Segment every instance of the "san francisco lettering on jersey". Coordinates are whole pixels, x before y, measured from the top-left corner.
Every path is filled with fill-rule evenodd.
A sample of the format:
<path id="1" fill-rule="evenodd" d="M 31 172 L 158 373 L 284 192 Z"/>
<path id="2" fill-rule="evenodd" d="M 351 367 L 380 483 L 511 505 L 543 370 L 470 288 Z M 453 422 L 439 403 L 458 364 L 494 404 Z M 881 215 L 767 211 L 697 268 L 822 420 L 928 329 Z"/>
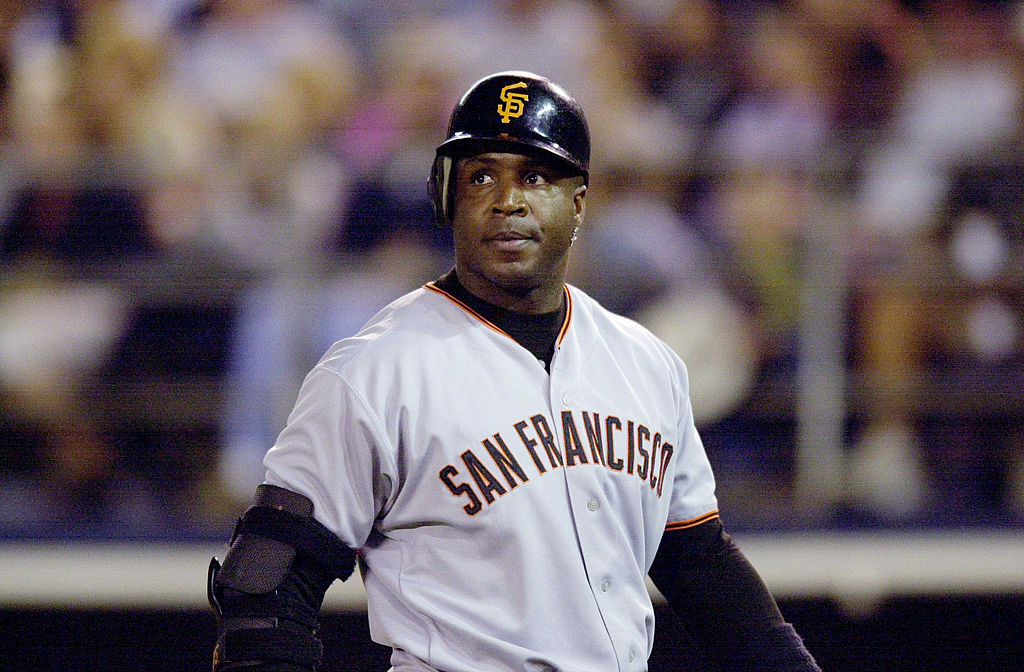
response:
<path id="1" fill-rule="evenodd" d="M 519 452 L 513 451 L 499 431 L 481 441 L 481 448 L 463 451 L 458 464 L 448 464 L 441 468 L 438 477 L 452 495 L 463 500 L 463 510 L 471 517 L 520 486 L 529 483 L 531 475 L 539 477 L 551 470 L 589 465 L 632 476 L 646 482 L 657 497 L 661 497 L 665 475 L 675 449 L 661 434 L 636 421 L 587 411 L 580 412 L 579 416 L 568 410 L 560 413 L 558 430 L 552 428 L 547 415 L 537 414 L 513 424 L 512 433 L 518 440 Z"/>

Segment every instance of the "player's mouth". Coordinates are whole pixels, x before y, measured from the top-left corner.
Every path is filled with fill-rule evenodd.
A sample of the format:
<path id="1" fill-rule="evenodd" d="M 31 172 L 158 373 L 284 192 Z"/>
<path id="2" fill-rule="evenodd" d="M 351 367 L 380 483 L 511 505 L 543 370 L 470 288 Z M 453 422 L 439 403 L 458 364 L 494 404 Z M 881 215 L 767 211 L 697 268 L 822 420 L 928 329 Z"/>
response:
<path id="1" fill-rule="evenodd" d="M 485 242 L 491 243 L 500 250 L 507 251 L 518 251 L 525 247 L 534 241 L 534 237 L 522 232 L 511 230 L 506 231 L 502 231 L 488 237 Z"/>

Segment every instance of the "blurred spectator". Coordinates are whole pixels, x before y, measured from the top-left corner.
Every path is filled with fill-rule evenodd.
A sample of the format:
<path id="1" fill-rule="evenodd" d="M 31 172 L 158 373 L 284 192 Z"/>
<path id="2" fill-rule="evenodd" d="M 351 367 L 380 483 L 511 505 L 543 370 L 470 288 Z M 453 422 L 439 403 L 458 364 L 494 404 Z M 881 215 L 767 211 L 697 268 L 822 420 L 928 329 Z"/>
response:
<path id="1" fill-rule="evenodd" d="M 93 433 L 92 426 L 65 422 L 52 426 L 45 440 L 59 445 L 60 449 L 46 451 L 35 469 L 20 471 L 0 479 L 0 495 L 6 501 L 0 521 L 0 537 L 134 538 L 166 534 L 175 527 L 173 510 L 166 506 L 150 485 L 126 469 L 119 454 L 106 437 Z"/>
<path id="2" fill-rule="evenodd" d="M 283 427 L 302 378 L 333 342 L 356 333 L 382 306 L 446 271 L 451 260 L 439 254 L 430 239 L 419 230 L 396 230 L 363 254 L 341 259 L 341 267 L 287 277 L 275 277 L 256 285 L 244 298 L 231 346 L 224 418 L 223 446 L 219 466 L 220 480 L 234 508 L 248 500 L 264 476 L 262 458 Z"/>
<path id="3" fill-rule="evenodd" d="M 703 379 L 712 398 L 723 393 L 716 383 L 733 385 L 719 413 L 700 424 L 707 447 L 740 518 L 749 523 L 786 519 L 796 507 L 790 502 L 797 441 L 794 396 L 779 393 L 791 392 L 796 379 L 796 349 L 807 226 L 817 225 L 812 216 L 823 198 L 815 172 L 827 152 L 831 129 L 824 63 L 815 29 L 798 5 L 767 3 L 674 2 L 661 15 L 647 15 L 652 33 L 659 38 L 651 65 L 662 69 L 651 78 L 652 84 L 682 122 L 692 127 L 696 140 L 688 170 L 692 171 L 680 200 L 693 229 L 715 263 L 703 271 L 704 285 L 694 280 L 680 282 L 704 291 L 705 310 L 717 315 L 710 323 L 724 325 L 714 333 L 722 376 Z M 699 341 L 691 327 L 677 336 L 676 342 Z M 682 55 L 682 60 L 665 66 L 662 53 Z M 705 90 L 691 86 L 698 79 Z"/>
<path id="4" fill-rule="evenodd" d="M 24 3 L 19 0 L 6 0 L 0 4 L 0 142 L 7 142 L 9 138 L 11 71 L 11 44 L 15 27 L 24 10 Z M 0 193 L 0 203 L 4 195 Z"/>
<path id="5" fill-rule="evenodd" d="M 123 455 L 108 443 L 107 427 L 87 396 L 90 379 L 115 342 L 125 320 L 123 300 L 100 283 L 62 281 L 58 267 L 46 266 L 54 279 L 46 281 L 44 267 L 34 266 L 31 271 L 6 272 L 0 292 L 0 406 L 13 431 L 13 440 L 4 440 L 7 457 L 20 453 L 20 459 L 0 481 L 5 502 L 0 520 L 0 535 L 16 531 L 83 534 L 113 526 L 127 533 L 130 523 L 146 530 L 159 518 L 141 519 L 143 511 L 156 512 L 144 489 L 126 486 L 133 478 L 126 473 Z M 135 494 L 127 499 L 116 492 L 122 486 Z M 131 503 L 132 511 L 123 508 Z"/>
<path id="6" fill-rule="evenodd" d="M 751 18 L 750 30 L 739 53 L 738 76 L 735 90 L 714 124 L 708 149 L 712 157 L 724 161 L 728 166 L 767 165 L 809 166 L 823 154 L 829 122 L 825 97 L 822 59 L 815 43 L 816 37 L 802 12 L 784 5 L 778 9 L 770 8 L 760 11 Z"/>
<path id="7" fill-rule="evenodd" d="M 478 7 L 495 2 L 495 0 L 478 0 L 470 5 L 461 0 L 391 0 L 385 3 L 374 0 L 306 0 L 330 19 L 330 25 L 349 41 L 358 52 L 359 58 L 369 72 L 383 62 L 380 58 L 380 47 L 393 35 L 404 32 L 410 23 L 418 23 L 420 18 L 429 17 L 434 22 L 443 17 L 458 12 L 472 11 L 472 7 Z"/>
<path id="8" fill-rule="evenodd" d="M 45 168 L 57 173 L 73 164 L 79 155 L 77 119 L 70 100 L 70 90 L 72 86 L 70 38 L 63 15 L 48 3 L 11 3 L 11 14 L 4 12 L 6 32 L 4 62 L 7 70 L 6 121 L 9 135 L 7 139 L 18 148 L 18 162 L 32 168 Z"/>
<path id="9" fill-rule="evenodd" d="M 122 455 L 107 442 L 106 427 L 88 398 L 88 384 L 124 327 L 127 309 L 125 297 L 102 279 L 102 269 L 148 247 L 138 191 L 120 181 L 92 180 L 83 167 L 90 138 L 84 116 L 74 101 L 80 89 L 74 75 L 78 65 L 68 25 L 36 6 L 15 19 L 7 52 L 10 76 L 9 141 L 23 162 L 15 176 L 11 199 L 0 225 L 0 386 L 5 414 L 30 440 L 15 478 L 3 481 L 9 501 L 23 502 L 24 508 L 6 507 L 0 529 L 61 530 L 72 535 L 112 526 L 125 531 L 129 522 L 143 526 L 160 518 L 140 519 L 143 513 L 157 508 L 142 488 L 133 489 L 138 498 L 117 497 L 114 493 L 133 479 L 126 473 Z"/>
<path id="10" fill-rule="evenodd" d="M 425 184 L 438 139 L 445 134 L 451 102 L 460 94 L 453 65 L 436 57 L 444 50 L 447 37 L 436 25 L 437 18 L 413 16 L 399 28 L 380 39 L 373 69 L 367 75 L 367 82 L 347 124 L 334 139 L 352 174 L 352 187 L 336 223 L 332 248 L 344 254 L 357 254 L 370 251 L 398 231 L 418 231 L 429 239 L 440 254 L 450 251 L 449 236 L 437 226 Z"/>
<path id="11" fill-rule="evenodd" d="M 699 427 L 706 427 L 724 418 L 742 402 L 751 387 L 755 362 L 754 328 L 748 313 L 723 282 L 723 276 L 707 239 L 689 221 L 677 202 L 675 186 L 683 182 L 681 177 L 664 173 L 633 172 L 607 178 L 605 190 L 588 195 L 588 215 L 571 261 L 570 280 L 621 314 L 633 316 L 662 338 L 688 362 L 695 417 Z"/>
<path id="12" fill-rule="evenodd" d="M 818 55 L 822 63 L 823 88 L 830 112 L 832 153 L 842 156 L 852 166 L 858 162 L 864 149 L 883 135 L 891 124 L 899 97 L 925 44 L 925 37 L 920 22 L 911 11 L 911 3 L 894 0 L 857 0 L 845 2 L 801 0 L 798 5 L 816 39 Z"/>
<path id="13" fill-rule="evenodd" d="M 723 322 L 739 332 L 717 337 L 747 342 L 743 360 L 747 368 L 741 394 L 728 413 L 701 428 L 711 455 L 719 460 L 723 489 L 733 488 L 732 500 L 743 509 L 741 515 L 749 525 L 792 519 L 803 506 L 793 501 L 798 447 L 796 393 L 801 309 L 808 236 L 806 227 L 828 225 L 814 219 L 824 197 L 806 173 L 768 162 L 730 170 L 711 178 L 705 190 L 695 195 L 692 218 L 716 262 L 714 271 L 739 315 Z"/>
<path id="14" fill-rule="evenodd" d="M 128 414 L 108 411 L 128 397 L 109 383 L 111 362 L 117 362 L 139 324 L 140 304 L 152 301 L 139 285 L 138 265 L 160 253 L 164 242 L 151 235 L 148 198 L 155 171 L 180 160 L 189 150 L 159 137 L 159 111 L 171 116 L 177 109 L 165 91 L 162 66 L 166 62 L 168 35 L 156 30 L 131 2 L 109 1 L 35 6 L 15 25 L 11 52 L 12 90 L 11 145 L 19 155 L 13 198 L 0 229 L 0 254 L 3 258 L 0 379 L 6 413 L 28 438 L 32 455 L 22 463 L 25 479 L 8 483 L 35 491 L 38 518 L 32 523 L 5 521 L 27 530 L 53 530 L 66 523 L 68 535 L 115 528 L 122 533 L 148 534 L 177 528 L 192 493 L 190 472 L 181 473 L 170 485 L 149 478 L 160 457 L 153 451 L 135 448 L 122 435 Z M 160 357 L 155 348 L 143 356 Z"/>
<path id="15" fill-rule="evenodd" d="M 907 368 L 928 386 L 945 391 L 946 399 L 921 395 L 912 419 L 936 497 L 930 505 L 930 513 L 945 522 L 966 518 L 995 522 L 1021 505 L 1013 491 L 1021 461 L 1024 421 L 1014 413 L 1016 390 L 1024 389 L 1024 269 L 1019 264 L 1024 257 L 1024 193 L 1021 189 L 1024 171 L 1020 165 L 996 163 L 970 167 L 957 171 L 939 217 L 921 246 L 913 315 L 904 323 L 916 328 L 919 359 Z"/>
<path id="16" fill-rule="evenodd" d="M 993 279 L 968 268 L 950 269 L 959 242 L 968 246 L 993 275 L 1001 274 L 1001 239 L 1019 225 L 1017 211 L 997 208 L 988 196 L 978 201 L 978 190 L 955 186 L 956 175 L 968 166 L 990 167 L 998 182 L 1009 182 L 998 175 L 1021 157 L 999 151 L 1021 133 L 1021 48 L 1008 7 L 1000 3 L 947 0 L 918 4 L 924 43 L 900 91 L 885 136 L 868 152 L 857 194 L 859 245 L 856 328 L 857 366 L 868 394 L 866 415 L 853 456 L 850 487 L 854 506 L 884 520 L 905 518 L 927 512 L 978 519 L 999 509 L 992 472 L 1005 473 L 1006 455 L 992 445 L 985 420 L 977 424 L 958 413 L 947 423 L 939 394 L 956 389 L 968 391 L 967 403 L 985 398 L 987 385 L 1007 380 L 1014 367 L 993 364 L 1019 346 L 1008 305 L 990 291 Z M 979 348 L 952 345 L 970 334 L 972 318 L 987 342 L 1000 341 L 998 356 Z M 959 371 L 953 384 L 946 364 Z"/>
<path id="17" fill-rule="evenodd" d="M 737 67 L 741 61 L 738 51 L 744 42 L 732 33 L 741 27 L 734 21 L 730 21 L 723 3 L 717 0 L 675 0 L 663 3 L 622 3 L 625 12 L 631 12 L 637 27 L 637 33 L 644 45 L 640 53 L 643 64 L 643 81 L 657 99 L 664 102 L 683 128 L 682 133 L 691 139 L 692 151 L 705 152 L 706 134 L 722 113 L 735 89 L 738 76 Z"/>
<path id="18" fill-rule="evenodd" d="M 217 152 L 203 167 L 200 181 L 186 171 L 160 195 L 160 223 L 174 232 L 189 223 L 174 215 L 176 197 L 183 192 L 195 203 L 189 214 L 206 222 L 201 243 L 258 272 L 268 272 L 319 255 L 330 233 L 350 180 L 345 166 L 330 146 L 331 135 L 346 120 L 363 80 L 352 48 L 314 8 L 298 0 L 221 0 L 202 3 L 178 36 L 171 74 L 175 94 L 212 114 Z"/>

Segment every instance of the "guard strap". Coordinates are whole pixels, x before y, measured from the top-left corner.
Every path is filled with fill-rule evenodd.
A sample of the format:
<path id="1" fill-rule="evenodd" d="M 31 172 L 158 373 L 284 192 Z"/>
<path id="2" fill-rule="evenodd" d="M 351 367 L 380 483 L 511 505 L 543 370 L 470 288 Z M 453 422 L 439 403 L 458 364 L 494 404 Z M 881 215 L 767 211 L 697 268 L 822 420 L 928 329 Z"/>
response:
<path id="1" fill-rule="evenodd" d="M 254 534 L 292 547 L 299 556 L 315 560 L 325 568 L 332 578 L 347 579 L 353 571 L 355 554 L 331 532 L 312 517 L 305 517 L 273 507 L 254 504 L 236 524 L 235 537 L 247 534 Z"/>
<path id="2" fill-rule="evenodd" d="M 309 630 L 316 630 L 319 625 L 316 610 L 300 600 L 290 598 L 276 592 L 271 594 L 259 595 L 233 594 L 222 608 L 221 614 L 226 619 L 230 618 L 233 628 L 239 629 L 238 623 L 245 621 L 266 624 L 262 627 L 276 626 L 282 620 L 291 621 Z"/>
<path id="3" fill-rule="evenodd" d="M 218 639 L 214 654 L 215 665 L 229 662 L 236 665 L 250 660 L 253 664 L 271 661 L 278 663 L 290 663 L 302 666 L 316 665 L 321 660 L 323 648 L 322 643 L 312 633 L 278 628 L 264 628 L 266 629 L 229 631 Z"/>
<path id="4" fill-rule="evenodd" d="M 230 547 L 218 576 L 218 585 L 247 594 L 268 594 L 279 586 L 297 558 L 305 564 L 315 567 L 324 585 L 324 590 L 335 579 L 345 580 L 352 574 L 355 564 L 355 551 L 346 545 L 324 526 L 312 517 L 313 503 L 303 495 L 275 486 L 264 484 L 258 487 L 253 504 L 238 521 L 234 529 Z"/>

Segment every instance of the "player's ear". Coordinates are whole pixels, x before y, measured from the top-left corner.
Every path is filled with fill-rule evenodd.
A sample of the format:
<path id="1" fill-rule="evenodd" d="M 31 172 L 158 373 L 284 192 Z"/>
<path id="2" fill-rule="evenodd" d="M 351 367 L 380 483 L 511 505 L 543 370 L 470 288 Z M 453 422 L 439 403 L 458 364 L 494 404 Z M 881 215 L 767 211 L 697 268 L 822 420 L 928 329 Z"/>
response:
<path id="1" fill-rule="evenodd" d="M 587 185 L 585 182 L 578 185 L 573 192 L 573 200 L 575 212 L 574 216 L 577 226 L 581 225 L 584 219 L 585 211 L 585 200 L 587 189 Z"/>

